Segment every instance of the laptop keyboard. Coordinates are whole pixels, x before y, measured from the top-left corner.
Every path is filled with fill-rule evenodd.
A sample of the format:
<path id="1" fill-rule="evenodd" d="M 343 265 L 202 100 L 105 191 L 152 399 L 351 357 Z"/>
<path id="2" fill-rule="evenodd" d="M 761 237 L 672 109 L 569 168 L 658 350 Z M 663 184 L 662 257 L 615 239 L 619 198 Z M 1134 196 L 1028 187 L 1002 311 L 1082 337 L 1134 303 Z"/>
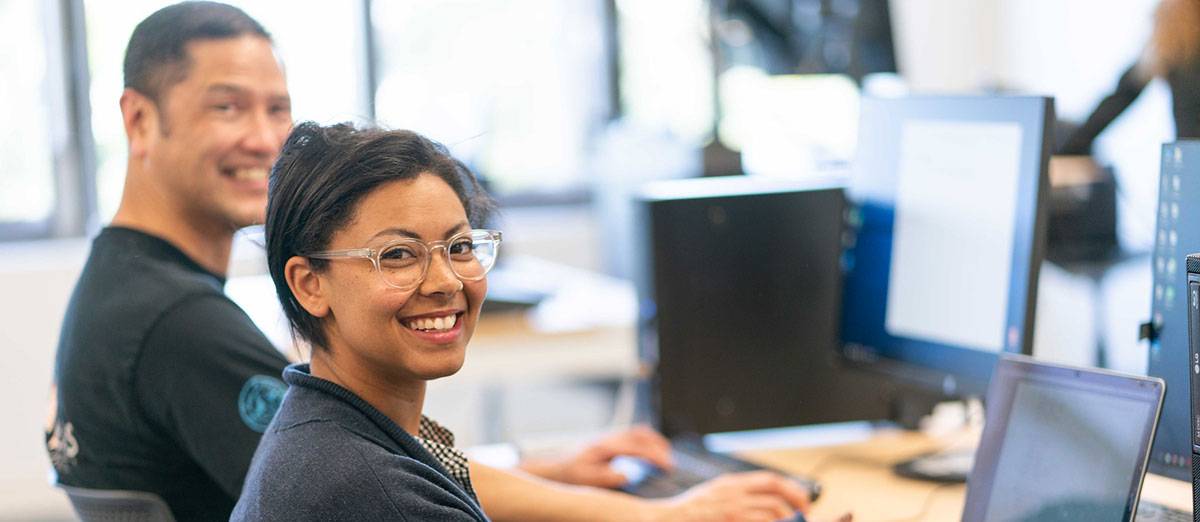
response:
<path id="1" fill-rule="evenodd" d="M 672 454 L 675 466 L 671 473 L 664 473 L 656 469 L 646 473 L 643 479 L 627 486 L 625 490 L 640 497 L 655 498 L 669 497 L 681 493 L 694 486 L 723 474 L 768 469 L 727 455 L 710 452 L 698 444 L 681 443 L 673 442 Z M 820 488 L 818 483 L 809 479 L 793 476 L 791 478 L 810 491 L 814 501 L 819 494 Z"/>
<path id="2" fill-rule="evenodd" d="M 1193 522 L 1192 513 L 1171 508 L 1159 504 L 1143 501 L 1139 503 L 1135 519 L 1138 522 Z"/>

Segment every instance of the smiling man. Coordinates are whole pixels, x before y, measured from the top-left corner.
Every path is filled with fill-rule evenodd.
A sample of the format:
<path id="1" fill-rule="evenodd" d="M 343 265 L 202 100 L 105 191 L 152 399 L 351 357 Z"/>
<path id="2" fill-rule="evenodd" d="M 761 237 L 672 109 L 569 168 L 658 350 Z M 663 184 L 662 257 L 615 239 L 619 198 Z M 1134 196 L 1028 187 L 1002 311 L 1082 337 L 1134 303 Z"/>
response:
<path id="1" fill-rule="evenodd" d="M 69 305 L 62 329 L 56 367 L 57 409 L 46 443 L 61 484 L 86 488 L 149 491 L 164 498 L 178 520 L 226 520 L 241 489 L 249 461 L 285 390 L 279 374 L 287 362 L 222 290 L 234 234 L 240 227 L 263 222 L 267 193 L 267 175 L 293 123 L 284 73 L 265 29 L 242 11 L 219 3 L 182 3 L 156 12 L 137 26 L 129 42 L 124 64 L 125 88 L 120 100 L 129 153 L 124 193 L 113 222 L 98 235 Z"/>

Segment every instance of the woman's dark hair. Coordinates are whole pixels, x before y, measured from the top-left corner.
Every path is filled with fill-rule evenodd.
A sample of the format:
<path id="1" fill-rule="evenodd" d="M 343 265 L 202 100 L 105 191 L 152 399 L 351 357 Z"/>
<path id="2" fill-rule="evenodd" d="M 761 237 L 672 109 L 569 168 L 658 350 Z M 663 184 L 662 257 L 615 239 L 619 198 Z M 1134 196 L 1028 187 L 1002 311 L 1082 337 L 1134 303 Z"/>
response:
<path id="1" fill-rule="evenodd" d="M 306 121 L 293 128 L 271 173 L 265 228 L 268 263 L 278 296 L 294 332 L 318 349 L 328 346 L 319 320 L 304 309 L 292 293 L 285 278 L 284 267 L 291 257 L 326 249 L 332 235 L 352 219 L 358 202 L 382 184 L 398 180 L 412 179 L 426 172 L 444 180 L 458 196 L 473 227 L 481 227 L 494 209 L 494 203 L 465 165 L 450 156 L 445 147 L 414 132 L 403 130 L 387 130 L 374 127 L 357 128 L 349 123 L 325 126 Z M 323 270 L 329 261 L 309 258 L 309 263 L 316 270 Z"/>

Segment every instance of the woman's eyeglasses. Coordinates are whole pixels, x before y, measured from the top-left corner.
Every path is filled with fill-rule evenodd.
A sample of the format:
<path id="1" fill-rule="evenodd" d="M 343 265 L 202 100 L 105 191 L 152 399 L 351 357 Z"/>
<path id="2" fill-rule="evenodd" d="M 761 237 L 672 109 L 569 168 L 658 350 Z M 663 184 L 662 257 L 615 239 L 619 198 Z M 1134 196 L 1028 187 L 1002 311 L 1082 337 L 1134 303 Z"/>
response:
<path id="1" fill-rule="evenodd" d="M 364 248 L 324 251 L 301 254 L 305 257 L 319 259 L 362 258 L 371 260 L 387 285 L 403 290 L 410 290 L 419 286 L 427 274 L 434 250 L 441 249 L 453 273 L 463 281 L 477 281 L 483 279 L 495 262 L 502 236 L 500 230 L 474 229 L 456 235 L 446 240 L 427 242 L 412 238 L 397 239 L 376 248 Z"/>

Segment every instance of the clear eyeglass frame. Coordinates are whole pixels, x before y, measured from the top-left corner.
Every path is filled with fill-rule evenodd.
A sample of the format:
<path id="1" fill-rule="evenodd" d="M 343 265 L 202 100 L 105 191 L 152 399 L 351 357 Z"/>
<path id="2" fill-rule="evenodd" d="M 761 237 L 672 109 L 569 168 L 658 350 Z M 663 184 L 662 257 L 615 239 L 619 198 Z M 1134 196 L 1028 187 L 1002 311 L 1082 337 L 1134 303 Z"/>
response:
<path id="1" fill-rule="evenodd" d="M 413 238 L 406 238 L 390 241 L 378 247 L 368 247 L 351 249 L 322 251 L 299 254 L 304 257 L 329 260 L 347 258 L 360 258 L 370 260 L 383 281 L 388 286 L 402 290 L 410 290 L 416 288 L 424 281 L 433 258 L 432 252 L 440 248 L 448 266 L 454 275 L 463 281 L 481 281 L 494 265 L 502 238 L 502 232 L 497 230 L 483 229 L 472 229 L 455 235 L 445 240 L 426 242 Z M 386 253 L 394 252 L 403 248 L 410 248 L 417 252 L 420 271 L 416 277 L 409 277 L 411 281 L 398 283 L 389 277 L 381 260 Z M 452 257 L 451 249 L 462 244 L 464 239 L 470 239 L 471 254 L 478 263 L 480 270 L 476 273 L 463 274 Z"/>

